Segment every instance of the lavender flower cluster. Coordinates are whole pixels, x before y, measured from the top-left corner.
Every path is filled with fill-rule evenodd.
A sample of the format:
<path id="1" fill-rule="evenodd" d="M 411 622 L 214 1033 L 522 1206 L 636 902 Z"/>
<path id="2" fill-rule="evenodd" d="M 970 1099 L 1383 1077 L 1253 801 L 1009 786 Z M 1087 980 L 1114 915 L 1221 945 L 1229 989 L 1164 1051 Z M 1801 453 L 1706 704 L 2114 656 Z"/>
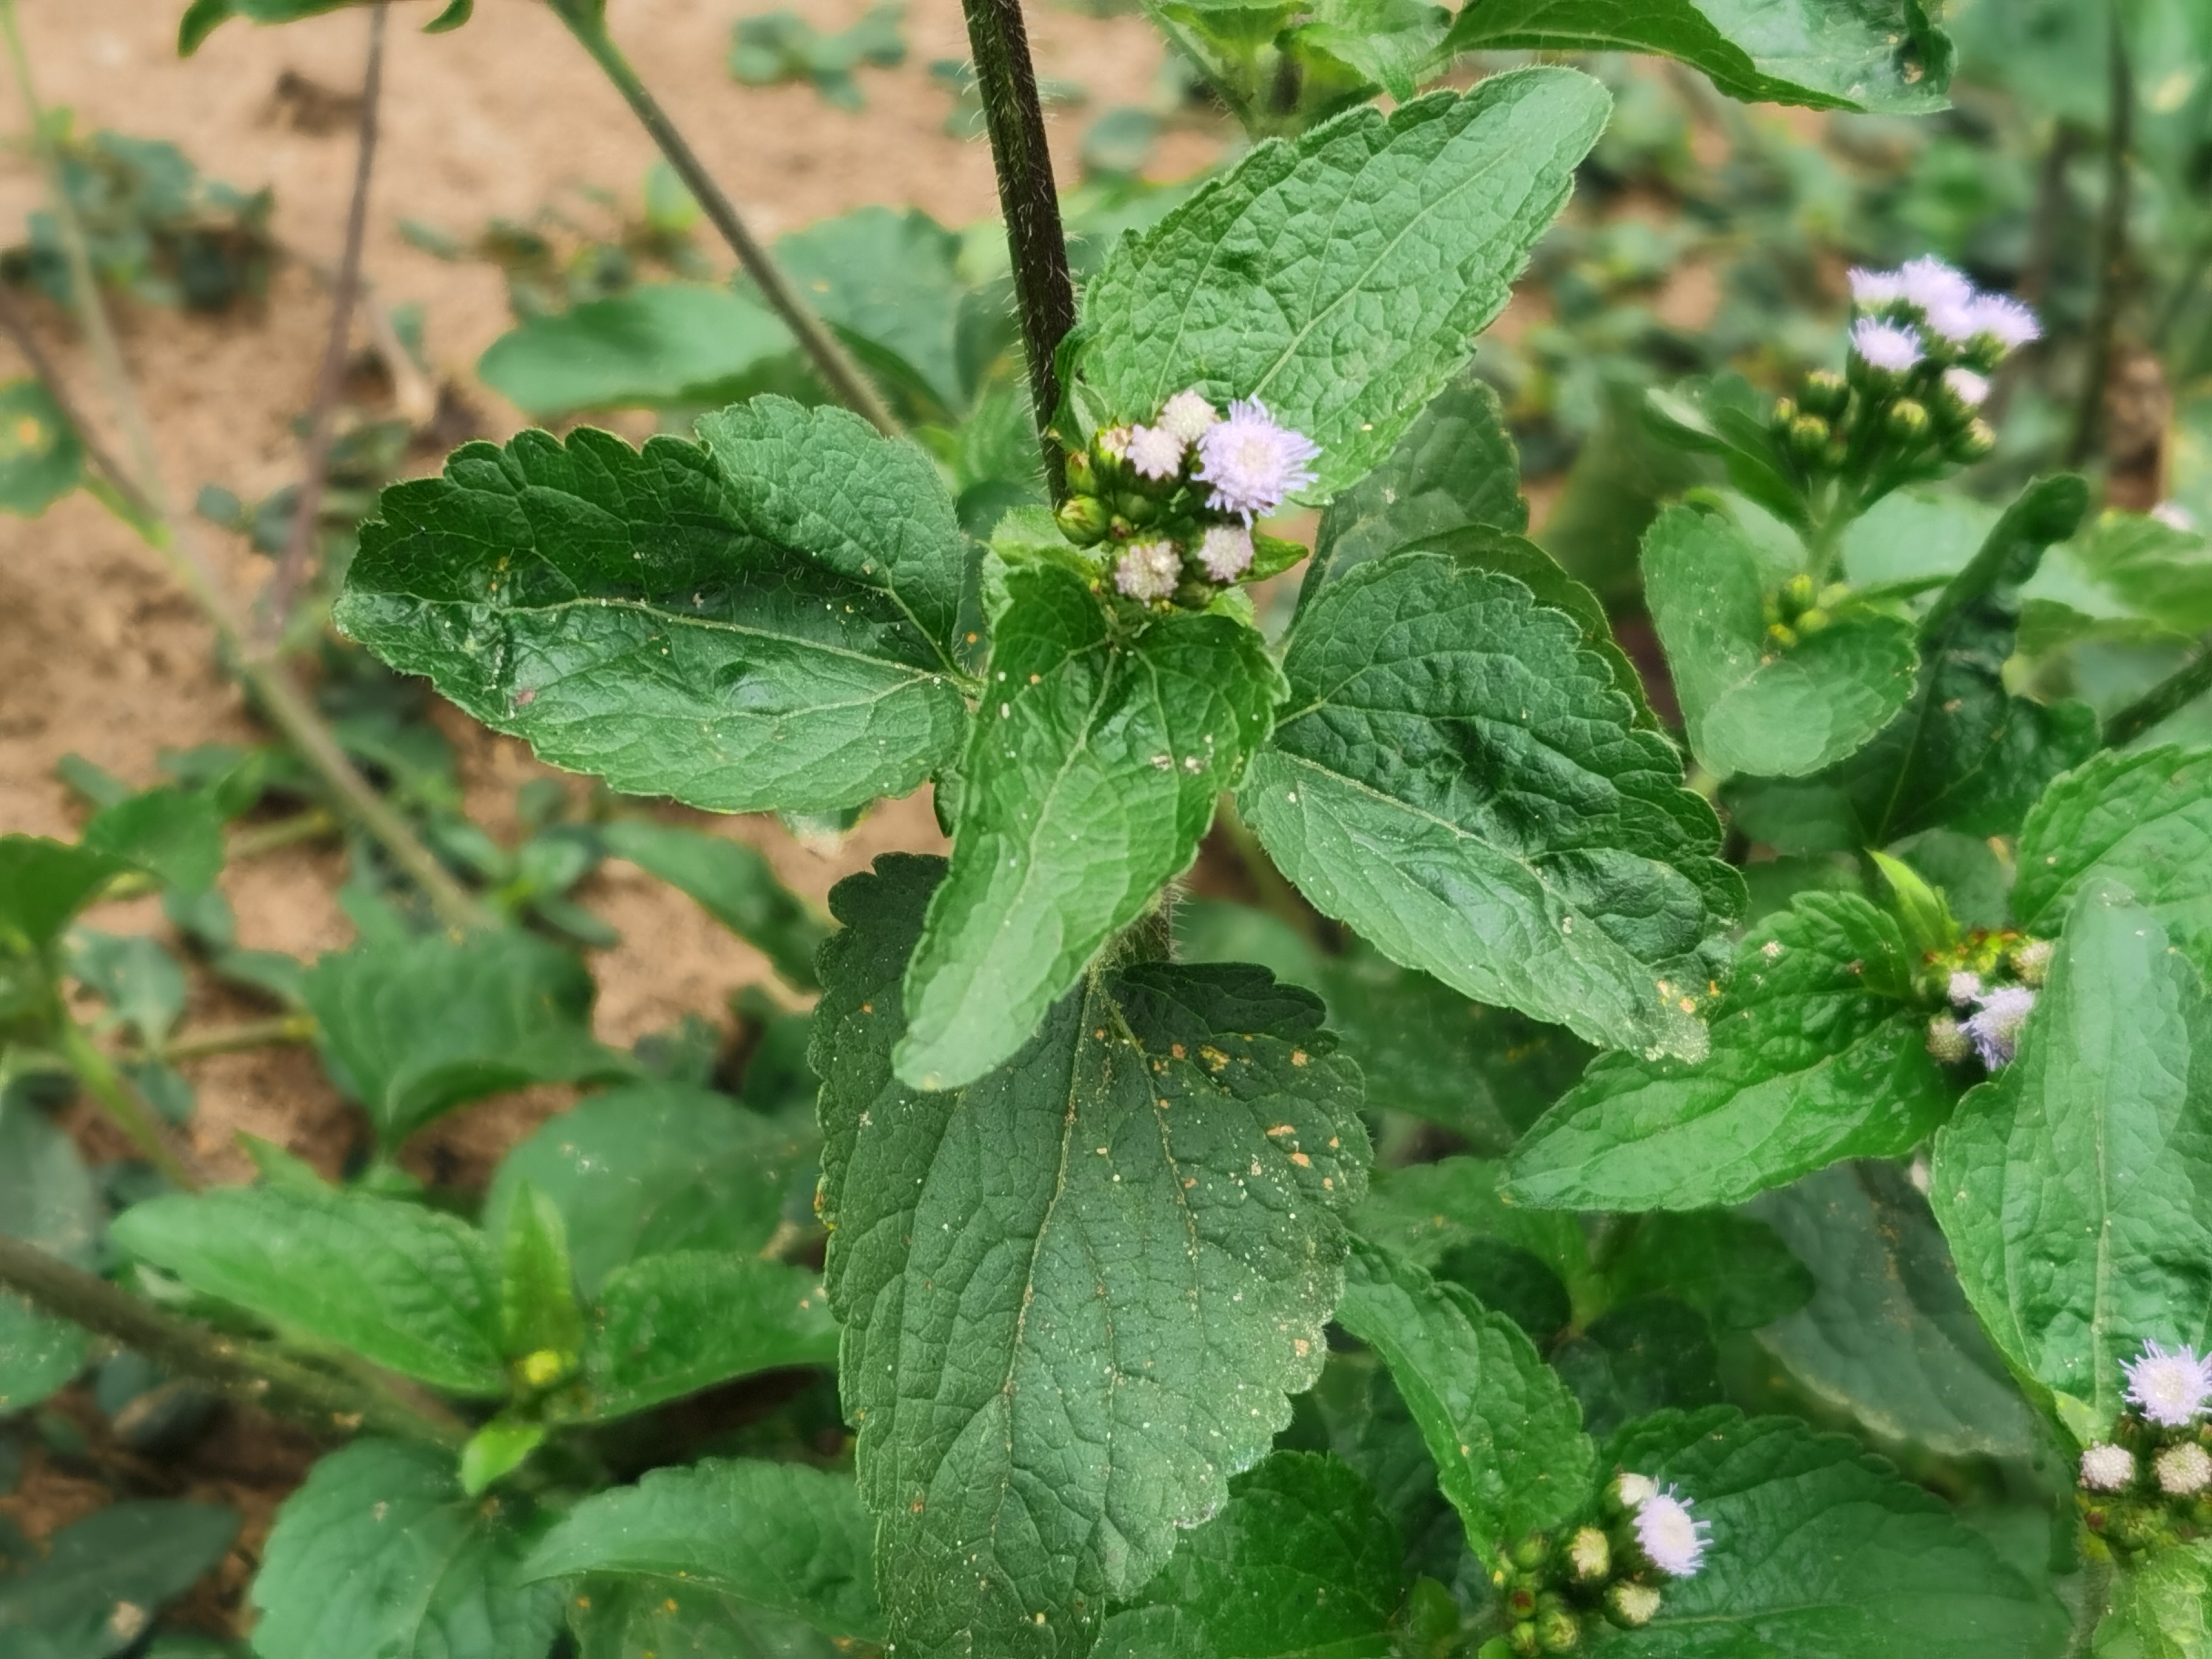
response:
<path id="1" fill-rule="evenodd" d="M 1585 1524 L 1556 1540 L 1550 1534 L 1533 1534 L 1514 1545 L 1492 1577 L 1509 1623 L 1504 1637 L 1507 1651 L 1515 1656 L 1572 1654 L 1583 1650 L 1584 1633 L 1601 1621 L 1626 1630 L 1649 1625 L 1662 1607 L 1665 1583 L 1693 1576 L 1703 1567 L 1711 1523 L 1692 1516 L 1692 1499 L 1642 1474 L 1622 1471 L 1607 1487 L 1605 1502 L 1611 1525 Z"/>
<path id="2" fill-rule="evenodd" d="M 1960 1065 L 1975 1059 L 1991 1073 L 2011 1063 L 2017 1052 L 2021 1036 L 2047 975 L 2056 948 L 2050 940 L 2010 940 L 1998 935 L 1969 945 L 1970 964 L 1954 962 L 1942 987 L 1953 1012 L 1930 1020 L 1926 1045 L 1931 1055 L 1944 1065 Z M 1999 977 L 2009 974 L 2011 983 Z"/>
<path id="3" fill-rule="evenodd" d="M 1140 604 L 1162 605 L 1181 594 L 1201 605 L 1214 589 L 1243 579 L 1255 564 L 1254 520 L 1278 510 L 1290 495 L 1315 481 L 1309 464 L 1320 452 L 1307 437 L 1276 422 L 1257 398 L 1231 402 L 1225 416 L 1194 387 L 1169 398 L 1151 422 L 1107 428 L 1066 459 L 1070 495 L 1056 515 L 1062 532 L 1079 546 L 1106 546 L 1115 591 Z"/>
<path id="4" fill-rule="evenodd" d="M 2090 1444 L 2080 1455 L 2078 1503 L 2089 1531 L 2123 1551 L 2148 1549 L 2204 1536 L 2212 1526 L 2212 1425 L 2205 1420 L 2212 1402 L 2212 1357 L 2201 1357 L 2187 1345 L 2171 1351 L 2154 1340 L 2123 1367 L 2128 1413 L 2120 1417 L 2110 1441 Z"/>

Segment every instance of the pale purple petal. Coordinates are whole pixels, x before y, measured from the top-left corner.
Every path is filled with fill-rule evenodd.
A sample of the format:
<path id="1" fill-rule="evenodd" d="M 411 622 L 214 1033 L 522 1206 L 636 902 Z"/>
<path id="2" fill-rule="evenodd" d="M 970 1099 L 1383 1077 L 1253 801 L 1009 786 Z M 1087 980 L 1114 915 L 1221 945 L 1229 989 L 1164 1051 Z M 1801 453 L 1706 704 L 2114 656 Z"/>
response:
<path id="1" fill-rule="evenodd" d="M 1921 339 L 1917 331 L 1907 325 L 1893 324 L 1873 318 L 1861 318 L 1850 329 L 1850 345 L 1856 354 L 1874 368 L 1903 374 L 1922 360 Z"/>
<path id="2" fill-rule="evenodd" d="M 1317 456 L 1320 449 L 1304 435 L 1276 423 L 1255 398 L 1232 403 L 1225 419 L 1206 428 L 1198 441 L 1199 465 L 1192 476 L 1212 485 L 1207 504 L 1217 512 L 1237 514 L 1249 524 L 1255 517 L 1272 513 L 1294 491 L 1313 482 L 1316 476 L 1304 464 Z"/>
<path id="3" fill-rule="evenodd" d="M 1163 599 L 1172 594 L 1180 580 L 1181 560 L 1174 544 L 1163 540 L 1131 544 L 1122 554 L 1117 564 L 1115 580 L 1117 589 L 1126 596 L 1146 603 Z"/>

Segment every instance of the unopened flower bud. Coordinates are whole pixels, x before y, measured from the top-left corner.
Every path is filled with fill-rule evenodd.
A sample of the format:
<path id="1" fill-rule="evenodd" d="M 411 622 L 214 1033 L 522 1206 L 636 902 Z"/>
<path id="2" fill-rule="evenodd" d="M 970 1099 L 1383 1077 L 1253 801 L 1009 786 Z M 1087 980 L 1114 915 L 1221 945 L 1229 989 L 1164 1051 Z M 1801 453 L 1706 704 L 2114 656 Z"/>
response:
<path id="1" fill-rule="evenodd" d="M 1832 619 L 1827 611 L 1816 606 L 1802 613 L 1796 621 L 1796 627 L 1801 637 L 1816 633 L 1828 626 Z"/>
<path id="2" fill-rule="evenodd" d="M 1777 435 L 1786 436 L 1791 426 L 1800 411 L 1798 404 L 1788 397 L 1777 398 L 1771 416 L 1771 427 Z"/>
<path id="3" fill-rule="evenodd" d="M 2108 1492 L 2124 1491 L 2135 1479 L 2135 1461 L 2131 1453 L 2123 1446 L 2099 1444 L 2088 1447 L 2081 1456 L 2079 1484 L 2084 1490 Z"/>
<path id="4" fill-rule="evenodd" d="M 1073 494 L 1055 512 L 1055 520 L 1066 538 L 1079 546 L 1092 545 L 1106 536 L 1111 518 L 1105 503 L 1095 495 Z"/>
<path id="5" fill-rule="evenodd" d="M 1782 600 L 1784 615 L 1792 617 L 1812 606 L 1815 598 L 1815 586 L 1811 575 L 1800 572 L 1788 580 L 1782 590 Z"/>
<path id="6" fill-rule="evenodd" d="M 1605 1608 L 1611 1621 L 1622 1628 L 1635 1629 L 1647 1626 L 1660 1610 L 1662 1597 L 1657 1589 L 1631 1581 L 1620 1581 L 1609 1587 L 1605 1597 Z"/>
<path id="7" fill-rule="evenodd" d="M 1932 420 L 1925 406 L 1915 399 L 1901 398 L 1889 407 L 1885 418 L 1887 429 L 1892 436 L 1905 442 L 1918 442 L 1926 437 L 1932 426 Z"/>
<path id="8" fill-rule="evenodd" d="M 1097 493 L 1097 476 L 1089 453 L 1079 450 L 1068 453 L 1065 461 L 1065 477 L 1068 489 L 1073 495 L 1092 495 Z"/>
<path id="9" fill-rule="evenodd" d="M 1970 464 L 1984 459 L 1994 452 L 1996 446 L 1996 434 L 1987 422 L 1978 418 L 1971 422 L 1953 437 L 1948 447 L 1948 453 L 1952 459 L 1961 464 Z"/>
<path id="10" fill-rule="evenodd" d="M 1536 1625 L 1532 1620 L 1524 1620 L 1511 1626 L 1507 1634 L 1508 1650 L 1517 1659 L 1534 1659 L 1542 1652 Z"/>
<path id="11" fill-rule="evenodd" d="M 531 1389 L 545 1389 L 560 1381 L 568 1369 L 568 1363 L 559 1352 L 551 1349 L 540 1349 L 527 1354 L 517 1364 L 521 1381 Z"/>
<path id="12" fill-rule="evenodd" d="M 1769 647 L 1777 651 L 1786 651 L 1794 647 L 1799 641 L 1795 629 L 1786 624 L 1776 623 L 1769 626 L 1765 631 L 1765 640 Z"/>
<path id="13" fill-rule="evenodd" d="M 1658 1489 L 1655 1481 L 1639 1474 L 1625 1471 L 1616 1476 L 1608 1493 L 1613 1502 L 1622 1510 L 1633 1513 L 1656 1493 Z"/>
<path id="14" fill-rule="evenodd" d="M 1816 601 L 1818 606 L 1832 611 L 1844 603 L 1850 596 L 1850 590 L 1848 582 L 1838 581 L 1831 583 L 1820 590 Z"/>
<path id="15" fill-rule="evenodd" d="M 2013 966 L 2021 981 L 2031 988 L 2039 988 L 2045 983 L 2055 951 L 2054 942 L 2045 939 L 2029 940 L 2015 948 L 2012 955 Z"/>
<path id="16" fill-rule="evenodd" d="M 1962 1064 L 1973 1055 L 1972 1042 L 1958 1021 L 1948 1016 L 1938 1016 L 1929 1021 L 1925 1044 L 1930 1055 L 1941 1064 L 1953 1066 Z"/>
<path id="17" fill-rule="evenodd" d="M 2193 1441 L 2166 1448 L 2154 1461 L 2154 1472 L 2161 1490 L 2170 1496 L 2181 1497 L 2195 1495 L 2212 1484 L 2212 1455 Z"/>
<path id="18" fill-rule="evenodd" d="M 1577 1652 L 1582 1645 L 1580 1622 L 1571 1612 L 1562 1607 L 1547 1611 L 1539 1618 L 1536 1626 L 1540 1651 L 1549 1656 Z"/>
<path id="19" fill-rule="evenodd" d="M 1850 394 L 1848 383 L 1844 377 L 1831 371 L 1819 370 L 1807 375 L 1801 389 L 1800 401 L 1807 410 L 1832 419 L 1843 412 Z"/>
<path id="20" fill-rule="evenodd" d="M 1504 1598 L 1504 1604 L 1508 1613 L 1517 1619 L 1533 1619 L 1537 1608 L 1537 1592 L 1532 1584 L 1517 1583 L 1507 1591 Z"/>
<path id="21" fill-rule="evenodd" d="M 1570 1538 L 1565 1552 L 1565 1561 L 1571 1575 L 1577 1582 L 1587 1584 L 1601 1583 L 1610 1576 L 1612 1560 L 1610 1546 L 1605 1533 L 1597 1528 L 1584 1525 Z"/>
<path id="22" fill-rule="evenodd" d="M 1525 1571 L 1534 1571 L 1541 1568 L 1550 1553 L 1551 1541 L 1547 1535 L 1540 1532 L 1525 1536 L 1516 1543 L 1510 1552 L 1510 1559 L 1516 1566 Z"/>
<path id="23" fill-rule="evenodd" d="M 1793 448 L 1801 458 L 1809 461 L 1820 458 L 1830 439 L 1830 428 L 1827 422 L 1817 416 L 1802 415 L 1792 422 L 1789 429 L 1789 439 Z"/>

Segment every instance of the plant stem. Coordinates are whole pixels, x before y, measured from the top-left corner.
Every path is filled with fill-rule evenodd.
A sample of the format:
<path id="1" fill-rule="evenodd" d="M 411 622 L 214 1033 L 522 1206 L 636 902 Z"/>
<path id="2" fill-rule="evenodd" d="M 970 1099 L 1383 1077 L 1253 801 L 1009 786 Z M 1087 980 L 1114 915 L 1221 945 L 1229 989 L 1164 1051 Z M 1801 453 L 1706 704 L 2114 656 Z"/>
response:
<path id="1" fill-rule="evenodd" d="M 2134 126 L 2134 88 L 2118 0 L 2109 0 L 2110 107 L 2106 137 L 2105 194 L 2099 230 L 2097 296 L 2089 332 L 2087 362 L 2068 454 L 2069 466 L 2085 465 L 2102 432 L 2105 395 L 2113 359 L 2114 340 L 2123 296 Z"/>
<path id="2" fill-rule="evenodd" d="M 554 0 L 553 9 L 623 96 L 772 307 L 790 329 L 836 397 L 887 434 L 896 435 L 902 427 L 881 395 L 829 327 L 795 290 L 750 230 L 674 123 L 613 41 L 605 27 L 601 7 L 586 0 Z"/>
<path id="3" fill-rule="evenodd" d="M 204 1184 L 170 1146 L 161 1121 L 105 1054 L 55 998 L 54 1021 L 58 1049 L 81 1084 L 110 1120 L 165 1178 L 184 1191 L 198 1191 Z"/>
<path id="4" fill-rule="evenodd" d="M 111 404 L 133 453 L 134 495 L 148 507 L 147 538 L 213 626 L 220 646 L 235 662 L 240 677 L 279 731 L 334 792 L 341 810 L 364 829 L 420 886 L 445 924 L 459 929 L 492 926 L 494 921 L 357 770 L 269 647 L 253 640 L 237 606 L 216 575 L 190 521 L 179 519 L 170 506 L 149 425 L 125 368 L 93 272 L 81 225 L 68 197 L 61 164 L 33 82 L 18 25 L 15 0 L 0 0 L 0 27 L 30 122 L 34 146 L 46 171 L 51 204 L 69 269 L 73 297 Z"/>
<path id="5" fill-rule="evenodd" d="M 337 403 L 342 387 L 353 318 L 358 301 L 368 203 L 376 149 L 388 9 L 387 0 L 376 0 L 371 12 L 367 64 L 362 86 L 356 161 L 341 258 L 333 289 L 331 325 L 317 383 L 302 478 L 286 544 L 271 579 L 262 617 L 259 638 L 271 644 L 283 638 L 298 591 L 307 576 L 326 483 Z"/>
<path id="6" fill-rule="evenodd" d="M 288 1014 L 230 1024 L 202 1028 L 159 1045 L 142 1057 L 173 1063 L 224 1054 L 308 1042 L 317 1030 L 313 1018 L 304 1014 Z"/>
<path id="7" fill-rule="evenodd" d="M 133 477 L 109 450 L 102 435 L 91 425 L 10 291 L 0 284 L 0 331 L 6 332 L 76 434 L 88 461 L 120 497 L 142 532 L 158 516 Z"/>
<path id="8" fill-rule="evenodd" d="M 1063 453 L 1050 433 L 1061 397 L 1055 355 L 1076 319 L 1075 299 L 1042 110 L 1019 0 L 962 0 L 1006 223 L 1033 405 L 1050 491 L 1055 502 L 1066 498 Z"/>
<path id="9" fill-rule="evenodd" d="M 25 1242 L 0 1234 L 0 1285 L 25 1297 L 43 1310 L 117 1341 L 173 1373 L 212 1385 L 234 1398 L 289 1417 L 322 1434 L 367 1431 L 449 1449 L 459 1448 L 466 1438 L 466 1426 L 441 1406 L 410 1404 L 383 1387 L 364 1387 L 331 1376 L 254 1342 L 238 1340 L 167 1312 Z"/>
<path id="10" fill-rule="evenodd" d="M 2083 139 L 2081 127 L 2068 120 L 2057 123 L 2039 169 L 2037 193 L 2017 293 L 2022 302 L 2037 307 L 2042 303 L 2058 247 L 2060 222 L 2068 205 L 2068 169 Z M 1994 427 L 1999 427 L 2017 384 L 2024 359 L 2019 352 L 2009 355 L 1995 374 L 1993 388 L 1984 405 L 1982 416 Z"/>
<path id="11" fill-rule="evenodd" d="M 2212 644 L 2200 644 L 2198 654 L 2130 704 L 2116 712 L 2106 723 L 2101 735 L 2105 745 L 2114 748 L 2122 748 L 2212 690 Z"/>

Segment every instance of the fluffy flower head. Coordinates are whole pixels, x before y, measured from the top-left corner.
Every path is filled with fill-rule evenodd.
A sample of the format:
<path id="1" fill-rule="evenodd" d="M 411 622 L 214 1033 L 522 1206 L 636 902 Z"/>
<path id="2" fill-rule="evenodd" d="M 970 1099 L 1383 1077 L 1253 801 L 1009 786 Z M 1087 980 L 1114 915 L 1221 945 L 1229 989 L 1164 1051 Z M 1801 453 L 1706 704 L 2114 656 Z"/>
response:
<path id="1" fill-rule="evenodd" d="M 1188 444 L 1193 443 L 1221 418 L 1218 410 L 1194 388 L 1176 393 L 1165 402 L 1155 426 Z"/>
<path id="2" fill-rule="evenodd" d="M 2159 502 L 2150 509 L 2148 516 L 2169 528 L 2185 533 L 2194 533 L 2199 527 L 2196 515 L 2179 501 L 2168 500 Z"/>
<path id="3" fill-rule="evenodd" d="M 1193 476 L 1212 485 L 1207 505 L 1217 511 L 1239 514 L 1249 525 L 1255 517 L 1273 512 L 1291 493 L 1313 482 L 1316 475 L 1304 465 L 1320 453 L 1318 447 L 1304 435 L 1276 423 L 1256 398 L 1231 403 L 1227 418 L 1207 428 L 1198 440 L 1199 466 Z"/>
<path id="4" fill-rule="evenodd" d="M 2135 1459 L 2126 1448 L 2110 1444 L 2090 1445 L 2082 1454 L 2080 1468 L 2080 1484 L 2085 1490 L 2110 1492 L 2124 1490 L 2135 1480 Z"/>
<path id="5" fill-rule="evenodd" d="M 2212 1455 L 2209 1455 L 2203 1447 L 2191 1441 L 2166 1448 L 2154 1461 L 2154 1471 L 2161 1490 L 2169 1495 L 2179 1497 L 2196 1494 L 2212 1483 Z"/>
<path id="6" fill-rule="evenodd" d="M 1639 1509 L 1658 1492 L 1656 1484 L 1648 1477 L 1632 1472 L 1624 1471 L 1616 1477 L 1613 1487 L 1613 1496 L 1623 1508 L 1632 1512 Z"/>
<path id="7" fill-rule="evenodd" d="M 1888 323 L 1870 317 L 1860 319 L 1850 329 L 1850 346 L 1861 359 L 1875 368 L 1901 374 L 1911 369 L 1922 360 L 1922 342 L 1917 331 L 1908 325 Z"/>
<path id="8" fill-rule="evenodd" d="M 2170 1352 L 2155 1341 L 2146 1342 L 2142 1355 L 2123 1366 L 2128 1384 L 2125 1397 L 2152 1423 L 2168 1428 L 2186 1426 L 2197 1419 L 2212 1396 L 2212 1361 L 2198 1358 L 2188 1346 Z"/>
<path id="9" fill-rule="evenodd" d="M 1186 449 L 1186 441 L 1160 427 L 1135 426 L 1129 428 L 1125 457 L 1132 470 L 1143 477 L 1158 480 L 1171 477 L 1180 471 Z"/>
<path id="10" fill-rule="evenodd" d="M 1945 372 L 1942 379 L 1945 388 L 1965 408 L 1970 410 L 1978 409 L 1987 398 L 1990 390 L 1990 383 L 1985 376 L 1965 367 L 1954 367 Z"/>
<path id="11" fill-rule="evenodd" d="M 2033 988 L 2040 988 L 2046 980 L 2056 948 L 2054 942 L 2047 939 L 2032 939 L 2016 947 L 2012 953 L 2013 966 L 2023 982 Z"/>
<path id="12" fill-rule="evenodd" d="M 1196 555 L 1211 579 L 1224 583 L 1233 581 L 1250 568 L 1255 554 L 1250 530 L 1243 525 L 1216 525 L 1206 529 Z"/>
<path id="13" fill-rule="evenodd" d="M 1970 325 L 1969 337 L 1986 334 L 1993 337 L 2007 350 L 2015 349 L 2040 337 L 2039 322 L 2029 307 L 2007 295 L 1986 293 L 1976 295 L 1965 306 L 1966 319 Z"/>
<path id="14" fill-rule="evenodd" d="M 1948 985 L 1948 996 L 1954 1006 L 1964 1009 L 1977 1001 L 1984 995 L 1984 985 L 1979 975 L 1966 970 L 1956 970 L 1950 975 Z"/>
<path id="15" fill-rule="evenodd" d="M 1898 301 L 1905 297 L 1905 287 L 1901 273 L 1893 270 L 1881 270 L 1862 267 L 1852 267 L 1848 274 L 1853 302 L 1863 307 L 1873 308 Z"/>
<path id="16" fill-rule="evenodd" d="M 1696 1574 L 1701 1565 L 1711 1523 L 1693 1519 L 1690 1514 L 1691 1500 L 1679 1497 L 1674 1487 L 1671 1486 L 1656 1492 L 1636 1510 L 1635 1526 L 1639 1546 L 1655 1567 L 1672 1577 L 1685 1577 Z"/>
<path id="17" fill-rule="evenodd" d="M 1623 1624 L 1630 1628 L 1638 1628 L 1649 1624 L 1660 1610 L 1662 1599 L 1659 1591 L 1650 1586 L 1630 1581 L 1616 1581 L 1607 1592 L 1607 1602 Z"/>
<path id="18" fill-rule="evenodd" d="M 1908 262 L 1896 273 L 1905 300 L 1933 316 L 1940 312 L 1967 306 L 1976 296 L 1971 280 L 1955 268 L 1935 256 L 1922 256 Z"/>
<path id="19" fill-rule="evenodd" d="M 1606 1534 L 1595 1527 L 1586 1526 L 1578 1529 L 1571 1539 L 1567 1552 L 1570 1566 L 1577 1578 L 1586 1583 L 1604 1580 L 1611 1571 L 1611 1551 Z"/>
<path id="20" fill-rule="evenodd" d="M 2010 1062 L 2016 1051 L 2021 1030 L 2036 1000 L 2036 992 L 2025 987 L 2002 987 L 1979 998 L 1979 1011 L 1964 1023 L 1964 1030 L 1972 1040 L 1984 1066 L 1993 1071 Z"/>
<path id="21" fill-rule="evenodd" d="M 1181 576 L 1181 559 L 1173 544 L 1164 540 L 1133 544 L 1121 554 L 1114 577 L 1117 589 L 1126 596 L 1146 603 L 1167 598 L 1175 591 Z"/>
<path id="22" fill-rule="evenodd" d="M 1094 440 L 1095 447 L 1100 453 L 1112 459 L 1119 460 L 1126 457 L 1133 429 L 1127 425 L 1099 430 Z"/>

